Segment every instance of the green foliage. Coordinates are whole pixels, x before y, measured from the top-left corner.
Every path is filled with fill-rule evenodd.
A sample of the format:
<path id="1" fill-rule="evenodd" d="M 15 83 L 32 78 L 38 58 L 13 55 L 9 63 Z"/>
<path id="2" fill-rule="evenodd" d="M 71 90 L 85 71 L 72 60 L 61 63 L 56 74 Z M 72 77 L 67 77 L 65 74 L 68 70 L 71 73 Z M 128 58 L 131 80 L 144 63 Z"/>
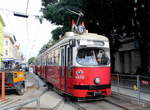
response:
<path id="1" fill-rule="evenodd" d="M 120 45 L 124 42 L 134 42 L 132 41 L 138 42 L 141 53 L 141 56 L 143 53 L 143 57 L 141 57 L 142 64 L 145 68 L 148 63 L 144 65 L 143 61 L 144 62 L 146 62 L 146 60 L 144 56 L 146 53 L 146 44 L 148 45 L 150 42 L 149 38 L 150 34 L 149 30 L 150 26 L 150 0 L 42 0 L 42 3 L 43 7 L 41 10 L 43 13 L 43 17 L 50 21 L 50 22 L 55 24 L 59 25 L 63 26 L 58 28 L 57 29 L 52 31 L 53 36 L 52 37 L 54 41 L 52 42 L 54 42 L 59 39 L 59 36 L 64 34 L 64 32 L 69 30 L 70 28 L 71 30 L 71 23 L 72 19 L 77 20 L 78 16 L 74 14 L 69 12 L 67 9 L 75 10 L 77 11 L 81 10 L 84 14 L 84 15 L 83 19 L 85 23 L 85 25 L 89 32 L 105 35 L 110 39 L 110 43 L 112 50 L 111 48 L 112 53 L 119 50 Z M 44 49 L 48 47 L 45 45 L 42 50 L 43 51 Z"/>
<path id="2" fill-rule="evenodd" d="M 60 40 L 59 39 L 60 37 L 58 36 L 62 36 L 66 31 L 69 31 L 69 28 L 64 26 L 65 27 L 59 27 L 51 32 L 53 36 L 52 37 L 54 41 Z"/>
<path id="3" fill-rule="evenodd" d="M 47 50 L 48 49 L 48 45 L 46 44 L 45 43 L 41 49 L 40 48 L 39 54 L 40 54 Z"/>
<path id="4" fill-rule="evenodd" d="M 59 0 L 42 0 L 42 6 L 46 7 L 48 4 L 53 4 L 57 2 Z"/>
<path id="5" fill-rule="evenodd" d="M 50 2 L 47 2 L 47 0 L 42 0 L 42 3 L 44 7 L 43 6 L 42 10 L 44 17 L 45 18 L 50 21 L 50 22 L 56 24 L 56 25 L 60 25 L 63 27 L 60 27 L 53 31 L 52 33 L 53 37 L 52 35 L 53 40 L 58 40 L 60 35 L 63 35 L 64 33 L 65 32 L 71 30 L 71 25 L 72 25 L 71 23 L 72 19 L 77 20 L 78 17 L 79 16 L 72 13 L 71 13 L 66 9 L 71 9 L 80 10 L 78 9 L 82 10 L 83 6 L 83 3 L 87 0 L 59 0 L 61 1 L 57 3 L 53 2 L 54 3 Z"/>
<path id="6" fill-rule="evenodd" d="M 28 61 L 28 64 L 32 64 L 35 59 L 35 57 L 31 57 Z"/>
<path id="7" fill-rule="evenodd" d="M 51 32 L 53 36 L 52 35 L 53 40 L 56 40 L 54 41 L 59 40 L 59 36 L 62 35 L 62 29 L 63 28 L 59 27 L 58 28 L 54 30 Z"/>
<path id="8" fill-rule="evenodd" d="M 44 17 L 45 18 L 53 23 L 57 25 L 62 25 L 63 30 L 69 30 L 66 28 L 70 28 L 71 31 L 71 23 L 72 19 L 77 20 L 78 16 L 73 13 L 71 13 L 66 9 L 70 9 L 75 11 L 79 11 L 79 10 L 83 12 L 85 16 L 84 17 L 85 24 L 90 32 L 94 32 L 103 34 L 107 34 L 112 28 L 113 21 L 112 16 L 112 1 L 108 0 L 59 0 L 61 1 L 57 3 L 47 2 L 45 0 L 42 0 L 43 6 L 42 10 Z M 52 33 L 56 34 L 53 36 L 54 40 L 58 40 L 58 37 L 54 36 L 57 35 L 61 35 L 63 31 L 59 28 L 60 29 L 55 29 L 57 30 Z M 46 4 L 47 3 L 47 5 L 43 5 Z M 58 34 L 55 33 L 58 32 Z"/>
<path id="9" fill-rule="evenodd" d="M 80 9 L 81 10 L 83 6 L 84 1 L 87 1 L 85 0 L 60 0 L 60 2 L 53 4 L 49 3 L 49 5 L 48 3 L 46 7 L 45 5 L 43 9 L 42 7 L 42 11 L 44 15 L 44 16 L 46 19 L 51 21 L 51 22 L 56 24 L 57 25 L 68 25 L 66 26 L 70 25 L 72 19 L 77 19 L 77 16 L 73 14 L 66 10 L 69 9 L 78 9 L 76 10 Z M 43 0 L 42 3 L 45 4 L 45 1 Z"/>
<path id="10" fill-rule="evenodd" d="M 69 12 L 67 9 L 76 10 L 76 11 L 81 10 L 84 14 L 84 18 L 86 28 L 91 32 L 101 34 L 108 36 L 110 40 L 115 42 L 120 39 L 124 39 L 126 37 L 131 37 L 134 35 L 139 42 L 142 42 L 143 39 L 141 40 L 142 37 L 139 37 L 139 35 L 146 35 L 146 33 L 148 33 L 146 30 L 146 27 L 150 27 L 150 21 L 149 19 L 150 17 L 148 13 L 150 9 L 148 4 L 150 4 L 149 0 L 141 1 L 143 0 L 138 0 L 136 5 L 134 0 L 59 0 L 59 2 L 55 2 L 58 0 L 42 0 L 42 4 L 43 6 L 42 10 L 44 17 L 52 23 L 63 26 L 58 28 L 52 32 L 53 36 L 53 40 L 57 40 L 59 39 L 59 35 L 63 35 L 63 33 L 67 30 L 71 29 L 71 23 L 72 19 L 77 20 L 78 16 L 74 14 Z M 147 32 L 144 33 L 143 33 L 145 30 Z M 148 37 L 145 38 L 148 39 Z M 149 40 L 144 40 L 147 41 Z"/>
<path id="11" fill-rule="evenodd" d="M 43 45 L 39 52 L 39 54 L 43 53 L 44 52 L 53 45 L 56 41 L 54 40 L 49 40 L 49 42 L 48 43 Z"/>

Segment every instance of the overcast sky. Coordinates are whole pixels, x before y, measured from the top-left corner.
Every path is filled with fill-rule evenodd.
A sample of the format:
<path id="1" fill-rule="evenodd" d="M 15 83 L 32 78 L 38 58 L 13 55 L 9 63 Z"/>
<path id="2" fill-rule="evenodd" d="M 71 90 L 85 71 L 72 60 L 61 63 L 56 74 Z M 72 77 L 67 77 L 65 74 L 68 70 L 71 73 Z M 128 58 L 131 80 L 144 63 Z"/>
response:
<path id="1" fill-rule="evenodd" d="M 26 13 L 27 2 L 27 0 L 1 0 L 0 5 L 0 13 L 3 17 L 4 21 L 6 25 L 5 30 L 5 32 L 14 34 L 16 37 L 17 41 L 20 45 L 21 46 L 21 50 L 23 54 L 26 58 L 27 59 L 33 56 L 36 56 L 43 45 L 44 44 L 48 42 L 48 41 L 51 37 L 51 31 L 56 28 L 56 26 L 45 20 L 44 20 L 42 24 L 41 25 L 38 19 L 31 15 L 41 15 L 40 11 L 39 13 L 41 6 L 41 0 L 29 0 L 28 10 L 27 13 L 30 15 L 28 19 L 24 18 L 13 16 L 13 11 L 22 13 Z M 26 22 L 27 19 L 27 24 Z M 28 27 L 28 31 L 27 28 Z M 7 10 L 4 10 L 5 9 Z M 27 25 L 28 23 L 28 26 Z"/>

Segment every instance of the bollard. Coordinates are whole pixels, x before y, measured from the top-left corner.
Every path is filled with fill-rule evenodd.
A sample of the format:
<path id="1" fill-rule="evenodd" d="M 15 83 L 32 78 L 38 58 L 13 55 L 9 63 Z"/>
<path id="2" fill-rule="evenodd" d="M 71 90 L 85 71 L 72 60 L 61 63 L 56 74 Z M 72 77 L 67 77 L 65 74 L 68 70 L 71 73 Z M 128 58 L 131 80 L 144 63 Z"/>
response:
<path id="1" fill-rule="evenodd" d="M 2 78 L 1 76 L 2 80 L 1 91 L 2 102 L 6 101 L 5 100 L 5 72 L 0 73 L 2 74 Z"/>
<path id="2" fill-rule="evenodd" d="M 140 104 L 140 75 L 137 75 L 137 82 L 138 94 L 138 104 Z"/>

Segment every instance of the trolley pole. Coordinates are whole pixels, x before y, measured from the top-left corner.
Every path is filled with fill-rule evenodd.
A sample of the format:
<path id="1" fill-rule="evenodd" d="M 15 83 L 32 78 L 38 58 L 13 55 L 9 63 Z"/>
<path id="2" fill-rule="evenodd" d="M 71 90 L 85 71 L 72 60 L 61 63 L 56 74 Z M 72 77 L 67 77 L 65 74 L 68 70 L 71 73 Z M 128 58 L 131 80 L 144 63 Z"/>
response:
<path id="1" fill-rule="evenodd" d="M 5 101 L 5 72 L 0 73 L 2 74 L 2 78 L 1 76 L 2 80 L 2 83 L 1 88 L 2 86 L 1 90 L 1 93 L 2 97 L 1 95 L 2 99 L 2 102 Z"/>

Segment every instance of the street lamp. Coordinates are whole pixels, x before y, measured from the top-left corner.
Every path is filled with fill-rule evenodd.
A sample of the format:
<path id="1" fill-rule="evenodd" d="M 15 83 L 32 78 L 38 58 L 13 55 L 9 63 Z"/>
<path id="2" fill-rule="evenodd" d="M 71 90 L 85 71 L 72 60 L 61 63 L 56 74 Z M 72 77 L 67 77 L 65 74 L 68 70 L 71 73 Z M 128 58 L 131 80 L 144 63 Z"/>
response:
<path id="1" fill-rule="evenodd" d="M 28 15 L 21 13 L 16 13 L 15 11 L 14 16 L 26 18 L 28 18 Z"/>

